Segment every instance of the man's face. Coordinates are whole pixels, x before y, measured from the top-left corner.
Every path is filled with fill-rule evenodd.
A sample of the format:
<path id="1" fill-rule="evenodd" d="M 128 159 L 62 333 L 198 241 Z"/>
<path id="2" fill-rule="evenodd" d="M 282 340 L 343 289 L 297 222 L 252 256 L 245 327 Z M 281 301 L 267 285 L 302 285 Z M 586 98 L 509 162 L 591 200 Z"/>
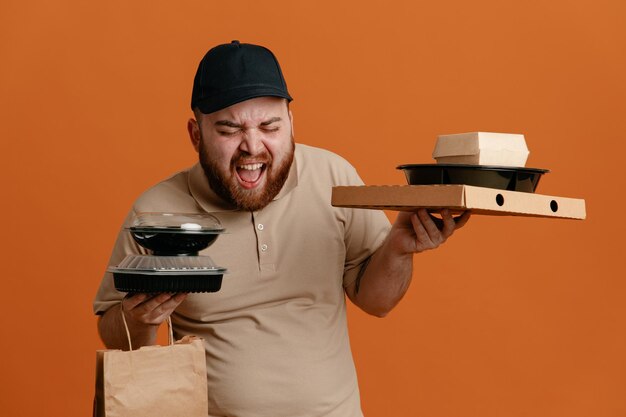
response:
<path id="1" fill-rule="evenodd" d="M 294 146 L 292 131 L 292 118 L 284 99 L 272 97 L 260 97 L 239 103 L 222 110 L 206 115 L 198 114 L 198 128 L 199 142 L 197 146 L 200 161 L 212 189 L 221 197 L 241 210 L 256 211 L 266 206 L 280 191 L 288 175 L 293 158 Z"/>

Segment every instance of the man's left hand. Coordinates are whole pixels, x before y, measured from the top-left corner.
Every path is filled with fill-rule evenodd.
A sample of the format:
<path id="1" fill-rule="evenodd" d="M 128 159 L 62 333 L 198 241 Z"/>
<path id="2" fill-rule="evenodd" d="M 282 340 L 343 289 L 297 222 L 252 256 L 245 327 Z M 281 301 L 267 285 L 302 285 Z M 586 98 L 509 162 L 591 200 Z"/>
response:
<path id="1" fill-rule="evenodd" d="M 420 209 L 416 212 L 400 212 L 392 228 L 390 235 L 391 241 L 395 251 L 406 254 L 417 253 L 436 248 L 442 244 L 458 229 L 464 226 L 467 222 L 471 215 L 469 211 L 464 212 L 461 216 L 454 218 L 448 209 L 441 210 L 441 219 L 435 217 L 428 213 L 426 209 Z"/>

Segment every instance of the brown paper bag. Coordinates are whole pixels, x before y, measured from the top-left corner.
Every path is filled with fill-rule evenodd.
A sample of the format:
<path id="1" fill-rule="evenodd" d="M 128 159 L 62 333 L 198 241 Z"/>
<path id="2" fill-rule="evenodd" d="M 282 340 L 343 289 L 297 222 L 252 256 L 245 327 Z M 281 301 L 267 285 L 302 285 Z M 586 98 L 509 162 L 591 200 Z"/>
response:
<path id="1" fill-rule="evenodd" d="M 208 407 L 205 350 L 201 339 L 194 336 L 187 336 L 173 344 L 171 325 L 168 318 L 170 341 L 169 346 L 147 346 L 134 351 L 108 350 L 97 351 L 96 370 L 96 396 L 94 402 L 94 417 L 207 417 Z M 130 336 L 126 327 L 128 336 L 130 345 Z"/>

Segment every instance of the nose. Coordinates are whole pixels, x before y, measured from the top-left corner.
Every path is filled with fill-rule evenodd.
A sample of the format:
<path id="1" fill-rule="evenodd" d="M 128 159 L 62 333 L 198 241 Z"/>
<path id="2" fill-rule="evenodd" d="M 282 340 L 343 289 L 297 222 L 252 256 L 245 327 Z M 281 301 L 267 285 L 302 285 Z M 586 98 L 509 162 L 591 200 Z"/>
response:
<path id="1" fill-rule="evenodd" d="M 250 155 L 256 155 L 261 153 L 264 147 L 261 135 L 256 129 L 249 129 L 244 133 L 242 141 L 240 145 L 240 150 Z"/>

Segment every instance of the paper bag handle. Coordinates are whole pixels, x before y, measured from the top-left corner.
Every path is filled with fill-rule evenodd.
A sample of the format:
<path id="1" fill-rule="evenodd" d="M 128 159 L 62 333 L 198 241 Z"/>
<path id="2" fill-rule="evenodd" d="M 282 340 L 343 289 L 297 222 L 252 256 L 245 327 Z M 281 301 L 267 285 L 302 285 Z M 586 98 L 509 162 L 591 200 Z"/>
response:
<path id="1" fill-rule="evenodd" d="M 122 319 L 127 337 L 129 346 L 129 350 L 132 351 L 132 345 L 130 333 L 125 317 L 123 303 L 120 303 L 120 308 Z M 170 316 L 168 316 L 166 321 L 168 326 L 168 344 L 173 345 L 174 343 L 173 330 Z"/>

